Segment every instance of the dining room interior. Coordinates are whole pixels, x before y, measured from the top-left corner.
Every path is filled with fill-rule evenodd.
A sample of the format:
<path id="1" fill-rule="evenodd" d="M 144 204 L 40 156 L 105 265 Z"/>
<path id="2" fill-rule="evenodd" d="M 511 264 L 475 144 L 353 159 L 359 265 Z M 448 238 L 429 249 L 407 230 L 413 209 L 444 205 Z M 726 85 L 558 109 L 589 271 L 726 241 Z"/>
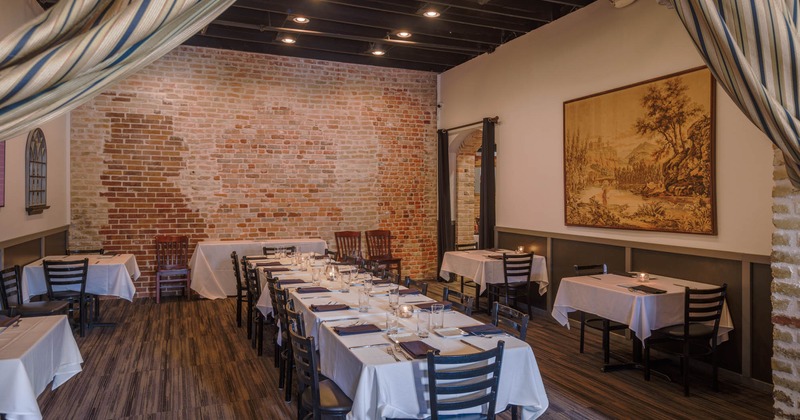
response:
<path id="1" fill-rule="evenodd" d="M 55 345 L 71 357 L 44 382 L 36 377 L 34 403 L 0 405 L 0 415 L 40 418 L 299 418 L 308 413 L 341 418 L 424 418 L 431 415 L 436 362 L 500 350 L 504 362 L 495 373 L 498 418 L 792 418 L 800 416 L 798 194 L 792 141 L 775 140 L 776 124 L 729 86 L 731 70 L 710 66 L 683 15 L 697 0 L 403 0 L 213 0 L 221 9 L 170 49 L 77 102 L 44 116 L 2 120 L 27 104 L 8 102 L 35 64 L 0 64 L 0 127 L 0 261 L 4 315 L 21 317 L 0 320 L 0 365 L 22 359 L 18 346 Z M 661 342 L 682 343 L 689 290 L 716 290 L 719 306 L 697 343 L 712 354 L 690 359 Z M 0 36 L 9 39 L 29 22 L 91 0 L 8 0 L 0 19 Z M 50 291 L 51 263 L 85 262 L 85 292 L 28 320 L 23 307 L 63 299 Z M 655 118 L 661 94 L 677 111 L 669 131 Z M 342 398 L 313 402 L 316 386 Z M 524 317 L 510 323 L 496 320 L 500 310 Z M 96 2 L 118 13 L 126 2 Z M 44 336 L 32 344 L 22 337 L 30 331 Z M 14 49 L 0 40 L 0 59 Z M 66 316 L 72 323 L 34 321 Z M 445 323 L 432 328 L 434 308 Z M 178 249 L 164 257 L 163 241 Z M 4 291 L 12 276 L 19 290 Z M 309 341 L 319 350 L 302 353 Z"/>

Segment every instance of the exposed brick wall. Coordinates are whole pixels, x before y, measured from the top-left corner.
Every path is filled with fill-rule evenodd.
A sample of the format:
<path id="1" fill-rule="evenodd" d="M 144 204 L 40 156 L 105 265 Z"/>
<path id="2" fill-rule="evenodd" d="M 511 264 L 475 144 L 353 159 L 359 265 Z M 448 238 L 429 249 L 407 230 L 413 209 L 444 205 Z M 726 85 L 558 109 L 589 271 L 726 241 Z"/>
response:
<path id="1" fill-rule="evenodd" d="M 436 264 L 436 75 L 430 73 L 181 46 L 153 64 L 72 112 L 72 225 L 69 242 L 76 247 L 103 245 L 110 252 L 134 252 L 143 274 L 136 286 L 140 296 L 153 295 L 155 234 L 174 233 L 189 234 L 192 246 L 203 239 L 244 239 L 322 237 L 333 247 L 333 231 L 385 228 L 393 231 L 395 254 L 403 259 L 404 275 L 434 277 Z"/>
<path id="2" fill-rule="evenodd" d="M 476 154 L 482 143 L 482 130 L 477 130 L 462 142 L 456 157 L 457 165 L 457 210 L 457 244 L 474 243 L 475 219 L 480 213 L 479 206 L 479 194 L 475 194 L 475 172 L 480 163 L 476 164 Z"/>
<path id="3" fill-rule="evenodd" d="M 800 418 L 800 235 L 800 191 L 796 190 L 789 182 L 781 153 L 776 150 L 775 160 L 773 198 L 773 222 L 776 229 L 773 235 L 772 270 L 773 279 L 772 290 L 773 351 L 772 363 L 775 407 L 775 418 Z"/>

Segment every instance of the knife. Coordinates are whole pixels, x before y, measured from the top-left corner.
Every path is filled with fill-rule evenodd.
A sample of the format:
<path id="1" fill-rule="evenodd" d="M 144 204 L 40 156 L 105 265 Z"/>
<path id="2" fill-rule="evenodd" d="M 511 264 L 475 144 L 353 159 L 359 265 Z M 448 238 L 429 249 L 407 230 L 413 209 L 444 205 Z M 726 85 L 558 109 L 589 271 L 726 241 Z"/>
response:
<path id="1" fill-rule="evenodd" d="M 370 344 L 366 345 L 354 346 L 348 347 L 348 349 L 357 349 L 364 348 L 377 347 L 388 346 L 391 344 L 389 343 L 378 343 L 374 344 Z"/>

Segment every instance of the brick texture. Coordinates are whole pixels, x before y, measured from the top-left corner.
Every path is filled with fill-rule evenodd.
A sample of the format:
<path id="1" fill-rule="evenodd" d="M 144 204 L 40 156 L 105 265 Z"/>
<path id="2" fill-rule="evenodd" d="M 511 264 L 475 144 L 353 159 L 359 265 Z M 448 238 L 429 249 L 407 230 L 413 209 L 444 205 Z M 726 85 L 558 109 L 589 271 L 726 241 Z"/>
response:
<path id="1" fill-rule="evenodd" d="M 107 251 L 135 253 L 143 275 L 137 282 L 138 297 L 154 295 L 154 235 L 173 233 L 190 235 L 192 248 L 200 240 L 322 237 L 333 247 L 333 231 L 385 228 L 393 231 L 394 254 L 403 258 L 403 273 L 416 277 L 434 277 L 436 264 L 436 76 L 430 73 L 181 46 L 147 68 L 110 89 L 71 113 L 71 149 L 72 223 L 69 243 L 75 247 L 104 246 Z"/>
<path id="2" fill-rule="evenodd" d="M 480 160 L 476 154 L 482 143 L 482 130 L 477 130 L 463 141 L 457 154 L 457 210 L 457 233 L 456 244 L 466 244 L 475 242 L 475 220 L 480 213 L 480 194 L 474 191 L 479 185 L 475 179 L 476 168 L 480 167 Z"/>
<path id="3" fill-rule="evenodd" d="M 773 373 L 775 418 L 800 419 L 800 242 L 797 237 L 800 232 L 800 192 L 793 188 L 788 179 L 782 154 L 776 150 L 774 170 L 773 207 L 773 222 L 776 228 L 773 234 L 771 264 L 773 277 L 772 292 L 773 351 L 772 365 Z"/>

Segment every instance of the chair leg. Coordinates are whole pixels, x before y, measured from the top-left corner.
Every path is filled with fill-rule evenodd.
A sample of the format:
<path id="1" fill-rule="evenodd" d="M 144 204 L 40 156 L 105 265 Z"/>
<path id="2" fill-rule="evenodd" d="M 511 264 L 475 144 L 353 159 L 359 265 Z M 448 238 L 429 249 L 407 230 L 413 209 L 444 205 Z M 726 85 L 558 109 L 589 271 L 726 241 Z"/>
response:
<path id="1" fill-rule="evenodd" d="M 512 405 L 511 408 L 511 416 L 512 420 L 518 420 L 517 407 L 516 405 Z"/>
<path id="2" fill-rule="evenodd" d="M 650 378 L 650 344 L 647 339 L 644 342 L 644 380 L 649 382 Z"/>
<path id="3" fill-rule="evenodd" d="M 242 295 L 241 290 L 237 290 L 237 307 L 236 305 L 237 314 L 236 321 L 237 319 L 237 327 L 241 327 L 242 325 Z"/>
<path id="4" fill-rule="evenodd" d="M 100 315 L 100 297 L 99 295 L 95 295 L 93 299 L 94 303 L 94 309 L 93 318 L 95 321 L 99 321 Z"/>
<path id="5" fill-rule="evenodd" d="M 584 349 L 585 327 L 585 312 L 581 311 L 580 314 L 580 338 L 579 349 L 580 353 L 584 353 Z"/>
<path id="6" fill-rule="evenodd" d="M 262 357 L 263 353 L 263 340 L 264 320 L 263 316 L 258 315 L 257 346 L 257 355 Z"/>
<path id="7" fill-rule="evenodd" d="M 528 315 L 529 319 L 532 319 L 532 309 L 531 302 L 532 298 L 531 293 L 531 287 L 529 284 L 528 288 L 527 297 L 527 301 Z"/>
<path id="8" fill-rule="evenodd" d="M 604 319 L 603 322 L 602 340 L 603 354 L 604 364 L 610 364 L 610 321 Z"/>
<path id="9" fill-rule="evenodd" d="M 712 388 L 715 392 L 719 392 L 718 379 L 718 359 L 716 349 L 716 338 L 713 338 L 712 347 Z"/>
<path id="10" fill-rule="evenodd" d="M 161 291 L 160 282 L 160 276 L 157 272 L 156 277 L 156 300 L 157 304 L 160 304 Z"/>
<path id="11" fill-rule="evenodd" d="M 683 376 L 684 394 L 687 398 L 689 395 L 689 377 L 688 379 L 690 363 L 689 354 L 689 340 L 685 340 L 683 346 L 682 364 L 683 366 Z"/>
<path id="12" fill-rule="evenodd" d="M 86 307 L 87 305 L 85 300 L 81 295 L 81 299 L 79 305 L 80 310 L 79 317 L 80 326 L 79 329 L 80 333 L 80 337 L 84 337 L 86 330 L 86 321 L 87 323 L 86 316 Z"/>
<path id="13" fill-rule="evenodd" d="M 282 356 L 283 349 L 281 348 L 284 346 L 279 346 L 279 352 L 277 356 L 279 365 L 278 368 L 279 372 L 278 385 L 278 389 L 283 389 L 285 384 L 285 370 L 284 359 Z"/>
<path id="14" fill-rule="evenodd" d="M 252 305 L 248 300 L 247 309 L 246 307 L 247 313 L 247 318 L 248 320 L 252 320 L 253 314 L 253 309 Z M 248 322 L 247 325 L 247 338 L 250 339 L 252 338 L 252 322 Z"/>
<path id="15" fill-rule="evenodd" d="M 291 402 L 292 398 L 292 371 L 294 367 L 293 364 L 293 358 L 292 349 L 288 347 L 285 364 L 286 372 L 285 377 L 284 392 L 284 396 L 285 402 Z"/>

